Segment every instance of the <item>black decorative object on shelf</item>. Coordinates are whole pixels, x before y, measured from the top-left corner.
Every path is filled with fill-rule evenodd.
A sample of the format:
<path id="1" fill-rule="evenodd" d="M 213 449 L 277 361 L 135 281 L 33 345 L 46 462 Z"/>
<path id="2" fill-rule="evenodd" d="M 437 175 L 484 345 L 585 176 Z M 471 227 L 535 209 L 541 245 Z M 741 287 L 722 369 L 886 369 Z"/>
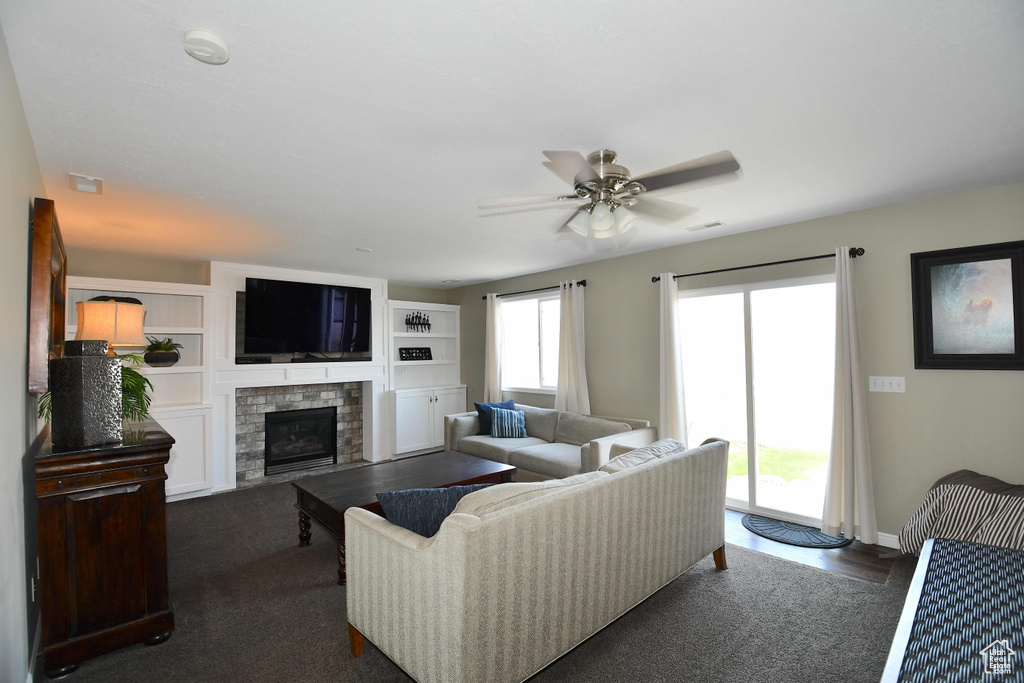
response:
<path id="1" fill-rule="evenodd" d="M 67 341 L 64 347 L 65 357 L 50 359 L 49 364 L 49 378 L 51 398 L 51 431 L 53 443 L 65 449 L 83 448 L 121 441 L 123 436 L 122 425 L 122 372 L 121 359 L 116 356 L 108 356 L 108 345 L 106 341 Z"/>
<path id="2" fill-rule="evenodd" d="M 432 360 L 432 352 L 430 347 L 400 347 L 399 350 L 400 360 L 405 361 L 427 361 Z"/>
<path id="3" fill-rule="evenodd" d="M 431 324 L 428 316 L 424 313 L 416 311 L 405 316 L 406 332 L 410 331 L 426 333 L 430 332 L 431 328 Z"/>

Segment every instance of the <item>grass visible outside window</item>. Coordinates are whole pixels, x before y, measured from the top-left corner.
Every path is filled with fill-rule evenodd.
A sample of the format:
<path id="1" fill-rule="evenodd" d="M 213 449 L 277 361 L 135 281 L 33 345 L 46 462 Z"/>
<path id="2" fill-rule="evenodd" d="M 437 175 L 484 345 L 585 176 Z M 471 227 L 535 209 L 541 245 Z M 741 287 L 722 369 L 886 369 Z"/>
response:
<path id="1" fill-rule="evenodd" d="M 807 479 L 807 471 L 827 469 L 828 451 L 812 451 L 781 447 L 758 445 L 759 471 L 760 475 L 775 475 L 787 482 L 799 479 Z M 728 477 L 746 477 L 748 472 L 747 448 L 746 443 L 734 442 L 729 454 Z"/>

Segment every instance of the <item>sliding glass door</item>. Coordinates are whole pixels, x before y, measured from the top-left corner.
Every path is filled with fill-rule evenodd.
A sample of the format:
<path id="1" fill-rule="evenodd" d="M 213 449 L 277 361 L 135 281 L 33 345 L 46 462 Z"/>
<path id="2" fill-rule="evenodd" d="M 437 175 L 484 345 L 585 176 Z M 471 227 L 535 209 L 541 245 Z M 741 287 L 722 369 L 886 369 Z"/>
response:
<path id="1" fill-rule="evenodd" d="M 731 441 L 727 494 L 730 506 L 780 518 L 811 523 L 821 520 L 831 425 L 834 360 L 834 280 L 826 276 L 679 293 L 680 299 L 686 417 L 690 443 L 697 443 L 710 436 L 720 436 Z"/>

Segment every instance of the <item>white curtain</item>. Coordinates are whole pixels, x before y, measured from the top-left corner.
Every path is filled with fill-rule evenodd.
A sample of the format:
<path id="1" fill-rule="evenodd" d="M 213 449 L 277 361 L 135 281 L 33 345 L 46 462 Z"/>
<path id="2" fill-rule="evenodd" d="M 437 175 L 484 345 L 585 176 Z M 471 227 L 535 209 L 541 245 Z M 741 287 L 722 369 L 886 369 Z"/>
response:
<path id="1" fill-rule="evenodd" d="M 848 538 L 859 536 L 862 543 L 875 544 L 878 539 L 872 482 L 864 381 L 860 360 L 855 301 L 849 247 L 839 247 L 836 252 L 836 334 L 834 402 L 832 439 L 822 520 L 822 532 L 831 535 L 842 533 Z"/>
<path id="2" fill-rule="evenodd" d="M 498 294 L 488 292 L 486 306 L 484 402 L 502 402 L 501 362 L 501 346 L 502 338 L 501 315 L 501 302 Z"/>
<path id="3" fill-rule="evenodd" d="M 672 438 L 686 444 L 687 440 L 684 402 L 682 358 L 678 301 L 678 288 L 673 273 L 661 273 L 660 278 L 660 427 L 659 434 L 660 438 Z"/>
<path id="4" fill-rule="evenodd" d="M 590 414 L 590 405 L 585 360 L 584 287 L 573 286 L 573 281 L 562 281 L 560 285 L 560 316 L 558 370 L 557 386 L 554 407 L 558 410 L 566 410 L 583 414 Z"/>

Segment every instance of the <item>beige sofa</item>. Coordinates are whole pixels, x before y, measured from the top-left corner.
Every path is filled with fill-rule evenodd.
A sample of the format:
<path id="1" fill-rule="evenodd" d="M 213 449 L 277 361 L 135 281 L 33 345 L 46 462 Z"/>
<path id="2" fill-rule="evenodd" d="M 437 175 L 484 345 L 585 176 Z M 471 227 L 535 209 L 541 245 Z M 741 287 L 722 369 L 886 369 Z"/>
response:
<path id="1" fill-rule="evenodd" d="M 586 472 L 596 471 L 609 460 L 611 445 L 616 444 L 638 447 L 657 441 L 657 429 L 650 426 L 649 421 L 624 418 L 589 416 L 576 413 L 516 404 L 515 409 L 525 412 L 526 438 L 510 439 L 479 435 L 479 420 L 476 411 L 445 416 L 445 448 L 517 467 L 515 481 L 534 481 L 552 478 L 563 478 Z"/>
<path id="2" fill-rule="evenodd" d="M 365 636 L 416 681 L 450 683 L 487 681 L 512 683 L 525 680 L 647 598 L 711 552 L 719 569 L 725 569 L 724 522 L 728 442 L 716 440 L 687 451 L 676 441 L 666 440 L 629 452 L 598 470 L 562 480 L 496 485 L 465 496 L 432 539 L 419 536 L 359 507 L 346 510 L 347 614 L 353 655 L 360 656 Z"/>

